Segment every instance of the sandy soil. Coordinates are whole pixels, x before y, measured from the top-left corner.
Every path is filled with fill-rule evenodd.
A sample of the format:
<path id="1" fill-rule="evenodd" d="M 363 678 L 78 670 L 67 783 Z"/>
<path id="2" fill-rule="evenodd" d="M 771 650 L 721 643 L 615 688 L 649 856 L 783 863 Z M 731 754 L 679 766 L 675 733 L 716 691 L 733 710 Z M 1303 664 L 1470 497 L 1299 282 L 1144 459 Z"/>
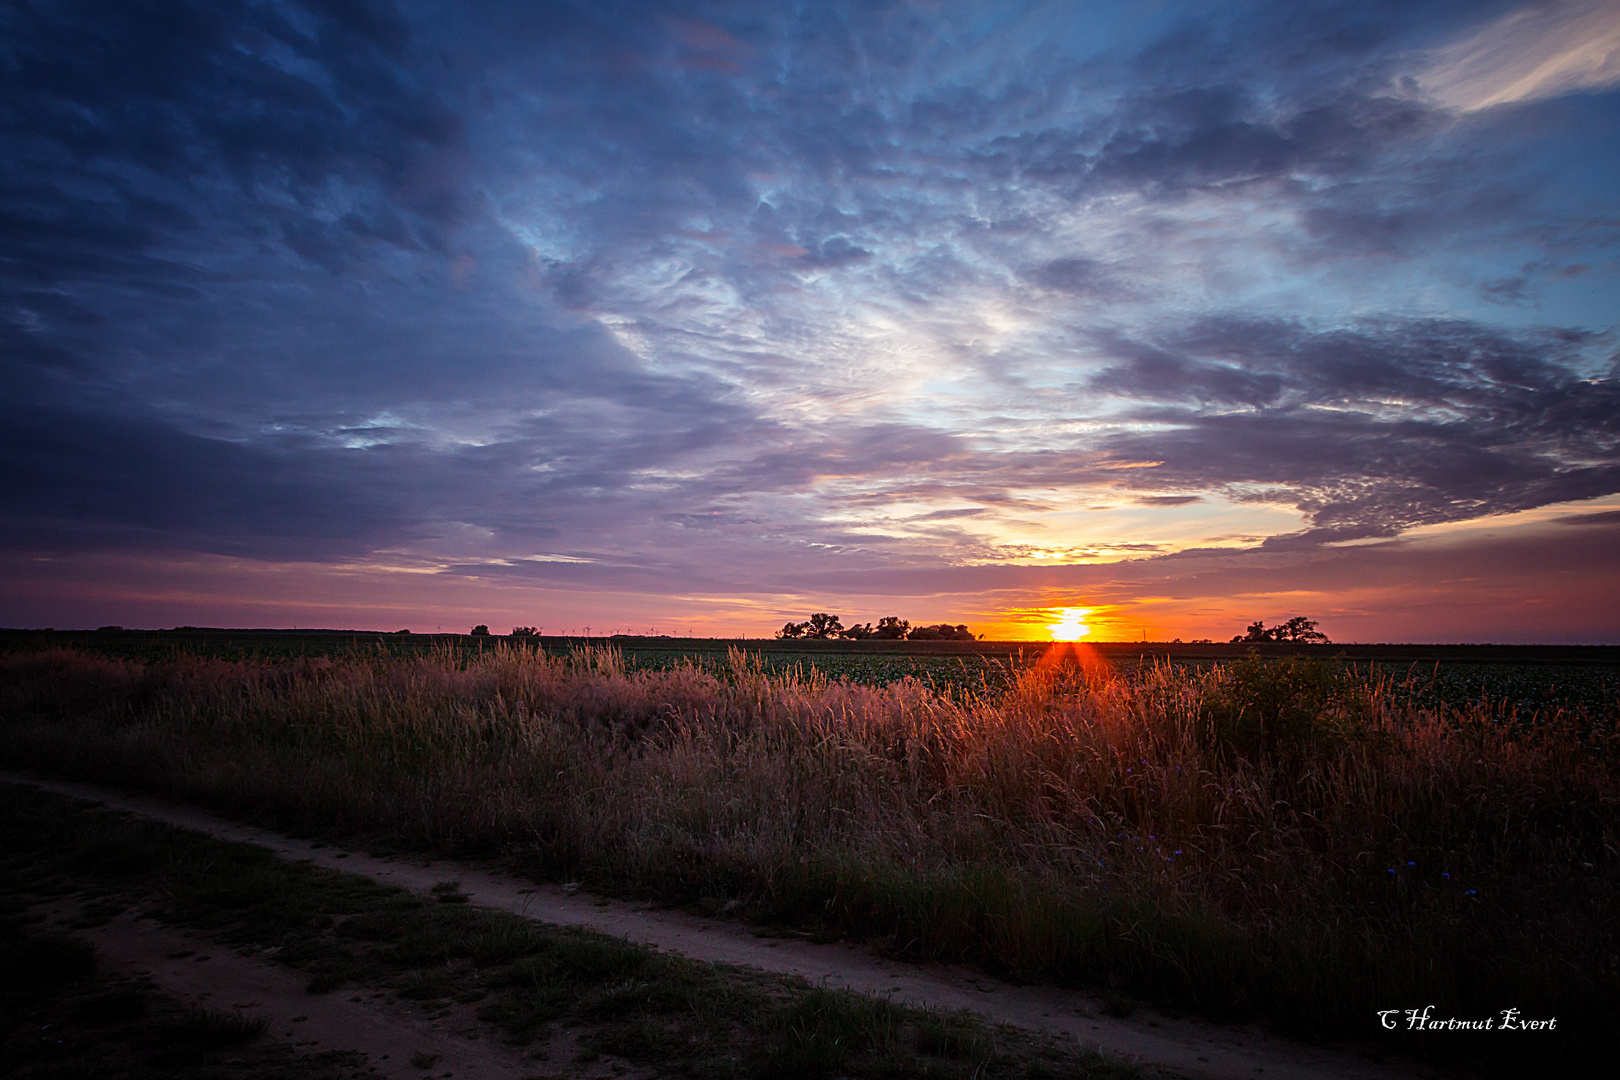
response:
<path id="1" fill-rule="evenodd" d="M 1123 1019 L 1109 1016 L 1098 999 L 1078 991 L 1006 984 L 960 966 L 904 964 L 876 957 L 855 946 L 758 937 L 744 925 L 597 897 L 569 887 L 535 886 L 514 878 L 449 862 L 388 859 L 314 844 L 223 819 L 204 811 L 90 785 L 0 773 L 0 779 L 99 803 L 223 839 L 254 843 L 288 858 L 352 872 L 421 892 L 445 881 L 457 881 L 475 904 L 507 910 L 547 923 L 588 928 L 698 960 L 733 964 L 799 976 L 811 982 L 931 1008 L 971 1010 L 989 1021 L 1073 1038 L 1112 1056 L 1213 1080 L 1362 1080 L 1433 1075 L 1405 1061 L 1374 1061 L 1351 1048 L 1313 1046 L 1273 1036 L 1254 1026 L 1227 1026 L 1140 1010 Z M 362 1050 L 387 1075 L 521 1076 L 545 1070 L 502 1048 L 505 1058 L 485 1053 L 489 1040 L 473 1045 L 446 1026 L 390 1028 L 409 1019 L 399 1007 L 384 1014 L 374 1003 L 306 995 L 296 973 L 215 951 L 213 960 L 191 966 L 161 959 L 174 948 L 137 948 L 138 938 L 173 933 L 142 922 L 119 930 L 110 945 L 139 956 L 161 985 L 195 997 L 204 992 L 241 999 L 238 993 L 283 1003 L 269 988 L 279 979 L 292 989 L 272 1021 L 275 1033 L 302 1041 L 318 1037 L 321 1048 Z M 401 1068 L 398 1059 L 419 1052 L 440 1054 L 443 1063 L 426 1072 Z M 355 1031 L 375 1032 L 365 1047 L 333 1040 L 353 1022 Z M 263 991 L 222 990 L 237 977 L 250 978 Z"/>

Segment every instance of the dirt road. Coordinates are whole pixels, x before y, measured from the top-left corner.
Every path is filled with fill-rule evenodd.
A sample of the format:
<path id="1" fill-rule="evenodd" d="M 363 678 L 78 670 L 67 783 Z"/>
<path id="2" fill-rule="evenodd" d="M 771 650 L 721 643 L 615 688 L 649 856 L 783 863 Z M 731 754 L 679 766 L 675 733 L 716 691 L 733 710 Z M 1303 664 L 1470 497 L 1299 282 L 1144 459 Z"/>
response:
<path id="1" fill-rule="evenodd" d="M 583 927 L 703 961 L 727 963 L 798 976 L 814 983 L 930 1008 L 969 1010 L 992 1022 L 1074 1038 L 1121 1059 L 1161 1066 L 1195 1077 L 1255 1080 L 1365 1080 L 1426 1075 L 1426 1071 L 1404 1062 L 1375 1062 L 1349 1049 L 1313 1046 L 1277 1037 L 1251 1026 L 1226 1026 L 1139 1010 L 1126 1018 L 1109 1017 L 1098 999 L 1077 991 L 1005 984 L 964 967 L 894 963 L 853 946 L 758 937 L 745 925 L 598 897 L 564 886 L 537 886 L 506 876 L 449 862 L 383 858 L 314 844 L 220 818 L 205 811 L 91 785 L 0 773 L 0 781 L 33 785 L 223 839 L 257 844 L 286 858 L 355 873 L 422 893 L 445 881 L 458 881 L 472 903 L 513 912 L 546 923 Z M 141 954 L 154 979 L 184 994 L 199 968 L 164 977 L 161 949 L 147 949 Z M 473 1067 L 460 1075 L 506 1071 L 487 1059 L 484 1071 Z M 307 997 L 306 1012 L 329 1007 L 324 998 Z M 421 1032 L 442 1043 L 446 1031 Z M 442 1047 L 432 1052 L 450 1057 L 456 1052 Z"/>
<path id="2" fill-rule="evenodd" d="M 122 974 L 151 980 L 170 996 L 220 1012 L 237 1012 L 265 1019 L 268 1031 L 305 1053 L 336 1051 L 359 1056 L 363 1065 L 354 1071 L 370 1080 L 405 1080 L 449 1076 L 457 1080 L 521 1080 L 535 1076 L 542 1067 L 529 1055 L 494 1038 L 465 1008 L 426 1013 L 417 1002 L 403 1002 L 384 994 L 314 996 L 306 990 L 307 977 L 291 968 L 246 957 L 189 934 L 128 913 L 97 927 L 72 931 L 95 944 L 102 959 Z"/>

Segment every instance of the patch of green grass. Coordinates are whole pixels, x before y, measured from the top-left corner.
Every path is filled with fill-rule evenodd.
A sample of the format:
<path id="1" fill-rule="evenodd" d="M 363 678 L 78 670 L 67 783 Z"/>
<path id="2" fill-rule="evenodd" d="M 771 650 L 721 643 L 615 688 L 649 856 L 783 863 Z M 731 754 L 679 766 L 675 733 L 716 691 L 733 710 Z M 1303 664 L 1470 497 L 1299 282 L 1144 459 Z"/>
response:
<path id="1" fill-rule="evenodd" d="M 524 923 L 503 919 L 490 921 L 483 928 L 473 931 L 468 940 L 468 952 L 476 963 L 487 965 L 512 961 L 532 954 L 543 947 L 543 939 Z"/>
<path id="2" fill-rule="evenodd" d="M 920 1019 L 917 1025 L 917 1048 L 922 1053 L 954 1060 L 968 1060 L 976 1063 L 986 1060 L 993 1054 L 994 1044 L 983 1025 L 973 1022 L 972 1017 L 961 1014 L 930 1012 Z"/>
<path id="3" fill-rule="evenodd" d="M 837 991 L 815 989 L 780 1007 L 771 1017 L 770 1028 L 775 1037 L 759 1051 L 753 1071 L 756 1076 L 821 1078 L 844 1071 L 853 1058 L 876 1058 L 881 1071 L 889 1071 L 905 1017 L 904 1010 L 888 1002 Z"/>

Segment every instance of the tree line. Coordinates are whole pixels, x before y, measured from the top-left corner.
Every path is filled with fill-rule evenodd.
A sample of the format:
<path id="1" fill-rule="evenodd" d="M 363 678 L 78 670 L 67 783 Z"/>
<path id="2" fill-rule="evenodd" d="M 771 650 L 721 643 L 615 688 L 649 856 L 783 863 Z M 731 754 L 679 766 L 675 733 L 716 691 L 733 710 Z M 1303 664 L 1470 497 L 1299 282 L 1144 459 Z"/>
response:
<path id="1" fill-rule="evenodd" d="M 1317 643 L 1329 643 L 1328 636 L 1316 630 L 1317 622 L 1302 616 L 1297 616 L 1272 627 L 1266 627 L 1260 619 L 1247 626 L 1247 632 L 1230 638 L 1232 643 L 1286 642 Z"/>
<path id="2" fill-rule="evenodd" d="M 979 639 L 964 624 L 938 624 L 913 626 L 909 621 L 895 616 L 882 617 L 875 625 L 870 622 L 843 627 L 840 615 L 818 612 L 803 622 L 788 622 L 774 636 L 779 639 L 831 640 L 939 640 L 971 641 Z M 1250 623 L 1245 632 L 1231 637 L 1231 643 L 1293 642 L 1304 643 L 1329 643 L 1329 637 L 1316 629 L 1317 622 L 1304 616 L 1296 616 L 1269 628 L 1260 620 Z M 516 638 L 538 637 L 539 631 L 537 627 L 513 627 L 511 635 Z M 470 630 L 473 636 L 489 636 L 488 625 L 479 624 Z"/>
<path id="3" fill-rule="evenodd" d="M 835 639 L 858 640 L 941 640 L 974 641 L 976 637 L 965 624 L 939 624 L 914 626 L 907 620 L 894 616 L 880 618 L 875 626 L 870 622 L 844 627 L 838 615 L 822 612 L 812 614 L 807 622 L 787 622 L 776 635 L 776 639 L 807 639 L 822 640 Z"/>

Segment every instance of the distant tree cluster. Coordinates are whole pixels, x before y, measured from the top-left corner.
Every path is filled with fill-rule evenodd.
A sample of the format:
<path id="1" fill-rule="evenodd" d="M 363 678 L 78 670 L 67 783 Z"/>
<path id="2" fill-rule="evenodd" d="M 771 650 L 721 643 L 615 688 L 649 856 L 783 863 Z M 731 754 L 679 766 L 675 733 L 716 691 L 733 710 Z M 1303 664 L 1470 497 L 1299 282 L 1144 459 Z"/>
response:
<path id="1" fill-rule="evenodd" d="M 1234 643 L 1287 642 L 1314 643 L 1329 643 L 1328 636 L 1316 630 L 1317 622 L 1302 616 L 1296 616 L 1285 622 L 1269 628 L 1264 625 L 1263 621 L 1257 620 L 1248 626 L 1246 633 L 1236 635 L 1230 640 Z"/>
<path id="2" fill-rule="evenodd" d="M 510 636 L 514 638 L 533 638 L 539 636 L 539 628 L 532 626 L 513 626 Z M 479 624 L 471 628 L 470 635 L 483 637 L 492 635 L 487 624 Z M 399 631 L 399 633 L 407 633 L 410 631 Z"/>
<path id="3" fill-rule="evenodd" d="M 880 618 L 875 627 L 870 622 L 843 627 L 840 616 L 822 612 L 813 614 L 807 622 L 787 622 L 775 637 L 779 639 L 806 639 L 823 640 L 839 638 L 850 640 L 977 640 L 965 624 L 941 624 L 913 627 L 910 621 L 894 616 Z"/>
<path id="4" fill-rule="evenodd" d="M 907 636 L 907 640 L 948 640 L 971 641 L 976 640 L 975 636 L 964 623 L 955 625 L 942 623 L 934 625 L 913 627 Z"/>
<path id="5" fill-rule="evenodd" d="M 788 622 L 778 634 L 777 638 L 798 638 L 822 640 L 843 637 L 848 633 L 842 625 L 840 616 L 822 612 L 812 614 L 807 622 L 798 623 Z"/>
<path id="6" fill-rule="evenodd" d="M 912 629 L 909 621 L 893 616 L 880 618 L 875 628 L 870 622 L 853 626 L 846 630 L 843 635 L 846 639 L 859 640 L 869 639 L 882 640 L 901 640 L 906 638 Z"/>

